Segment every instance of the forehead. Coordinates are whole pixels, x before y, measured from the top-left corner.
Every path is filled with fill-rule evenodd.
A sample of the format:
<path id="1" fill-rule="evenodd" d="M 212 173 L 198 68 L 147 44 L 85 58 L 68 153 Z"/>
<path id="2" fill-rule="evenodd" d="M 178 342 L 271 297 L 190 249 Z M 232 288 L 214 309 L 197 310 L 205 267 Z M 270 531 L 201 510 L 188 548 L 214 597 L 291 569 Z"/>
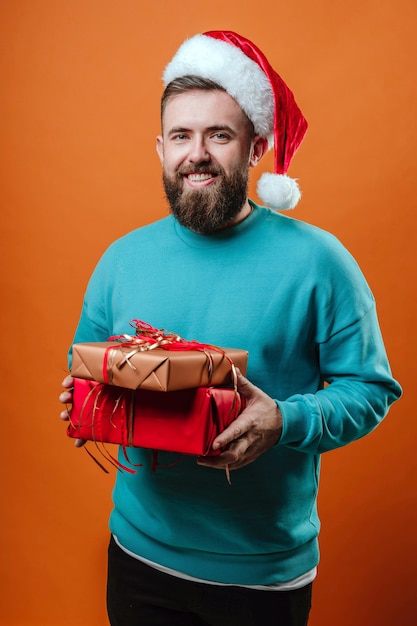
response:
<path id="1" fill-rule="evenodd" d="M 247 117 L 238 104 L 227 92 L 219 90 L 200 90 L 196 89 L 172 96 L 167 100 L 162 118 L 163 129 L 168 132 L 171 127 L 178 127 L 194 129 L 209 128 L 227 125 L 236 130 L 246 129 L 250 123 Z"/>

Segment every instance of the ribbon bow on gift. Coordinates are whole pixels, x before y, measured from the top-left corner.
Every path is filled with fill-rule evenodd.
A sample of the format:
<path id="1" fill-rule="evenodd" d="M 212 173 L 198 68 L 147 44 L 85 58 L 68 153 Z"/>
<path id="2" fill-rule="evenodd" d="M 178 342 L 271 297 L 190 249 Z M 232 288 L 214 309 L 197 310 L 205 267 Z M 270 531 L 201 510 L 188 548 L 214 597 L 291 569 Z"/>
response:
<path id="1" fill-rule="evenodd" d="M 127 348 L 131 347 L 133 349 L 126 353 L 117 365 L 119 371 L 126 363 L 131 369 L 136 370 L 136 368 L 130 359 L 137 353 L 149 351 L 160 348 L 170 351 L 184 351 L 195 350 L 203 352 L 206 356 L 208 361 L 208 369 L 209 385 L 213 374 L 214 366 L 212 351 L 219 353 L 230 363 L 232 380 L 234 388 L 237 389 L 237 379 L 236 368 L 231 358 L 220 347 L 209 344 L 201 343 L 195 340 L 186 340 L 176 333 L 162 329 L 158 329 L 143 321 L 134 319 L 129 323 L 136 331 L 134 336 L 127 334 L 108 337 L 109 341 L 120 341 L 120 347 Z M 106 383 L 110 383 L 109 376 L 111 369 L 109 366 L 109 359 L 112 348 L 111 345 L 105 352 L 103 363 L 103 376 Z"/>

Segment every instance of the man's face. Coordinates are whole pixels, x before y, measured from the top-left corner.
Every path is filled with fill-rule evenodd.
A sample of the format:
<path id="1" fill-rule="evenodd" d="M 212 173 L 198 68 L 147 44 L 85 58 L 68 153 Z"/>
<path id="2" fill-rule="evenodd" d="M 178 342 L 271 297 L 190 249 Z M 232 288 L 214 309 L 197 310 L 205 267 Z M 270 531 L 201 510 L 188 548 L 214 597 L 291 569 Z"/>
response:
<path id="1" fill-rule="evenodd" d="M 193 90 L 173 97 L 167 101 L 162 121 L 163 135 L 157 138 L 157 150 L 163 166 L 163 178 L 165 191 L 173 213 L 184 226 L 199 233 L 210 234 L 243 220 L 250 210 L 247 202 L 248 168 L 259 158 L 253 156 L 255 140 L 250 123 L 236 101 L 222 90 L 211 91 Z"/>

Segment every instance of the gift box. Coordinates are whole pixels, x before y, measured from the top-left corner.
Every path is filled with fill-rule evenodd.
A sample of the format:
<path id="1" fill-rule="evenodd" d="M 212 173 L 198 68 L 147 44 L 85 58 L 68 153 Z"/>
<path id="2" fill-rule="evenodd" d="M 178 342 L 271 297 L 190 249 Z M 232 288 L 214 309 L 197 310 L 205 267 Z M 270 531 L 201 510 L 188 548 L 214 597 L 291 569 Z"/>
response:
<path id="1" fill-rule="evenodd" d="M 244 407 L 244 398 L 236 390 L 229 388 L 200 387 L 195 389 L 168 392 L 163 394 L 154 391 L 142 390 L 135 391 L 78 378 L 74 380 L 73 402 L 69 426 L 67 430 L 67 436 L 95 441 L 97 443 L 113 443 L 128 447 L 140 447 L 196 455 L 214 455 L 220 452 L 210 449 L 214 440 L 238 415 Z"/>
<path id="2" fill-rule="evenodd" d="M 234 383 L 234 369 L 236 365 L 245 376 L 248 357 L 248 353 L 244 350 L 201 345 L 194 342 L 190 344 L 172 342 L 160 347 L 156 344 L 147 345 L 133 338 L 120 342 L 112 341 L 73 344 L 71 376 L 126 388 L 168 392 L 199 387 L 226 386 Z"/>

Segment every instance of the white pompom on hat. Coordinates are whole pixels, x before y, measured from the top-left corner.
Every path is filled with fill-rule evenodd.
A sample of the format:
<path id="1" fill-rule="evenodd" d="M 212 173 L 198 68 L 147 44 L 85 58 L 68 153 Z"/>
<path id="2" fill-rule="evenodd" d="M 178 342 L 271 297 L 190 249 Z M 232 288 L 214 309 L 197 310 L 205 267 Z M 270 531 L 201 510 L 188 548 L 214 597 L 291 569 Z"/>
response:
<path id="1" fill-rule="evenodd" d="M 302 196 L 296 180 L 289 177 L 287 173 L 291 160 L 302 141 L 307 129 L 307 123 L 295 101 L 293 94 L 282 79 L 272 67 L 262 52 L 249 40 L 231 31 L 209 31 L 185 40 L 165 69 L 163 79 L 165 87 L 174 79 L 187 75 L 195 75 L 212 80 L 225 90 L 236 100 L 253 124 L 255 133 L 267 139 L 269 148 L 274 148 L 274 173 L 263 173 L 258 183 L 257 190 L 260 198 L 267 205 L 277 210 L 293 209 Z"/>

